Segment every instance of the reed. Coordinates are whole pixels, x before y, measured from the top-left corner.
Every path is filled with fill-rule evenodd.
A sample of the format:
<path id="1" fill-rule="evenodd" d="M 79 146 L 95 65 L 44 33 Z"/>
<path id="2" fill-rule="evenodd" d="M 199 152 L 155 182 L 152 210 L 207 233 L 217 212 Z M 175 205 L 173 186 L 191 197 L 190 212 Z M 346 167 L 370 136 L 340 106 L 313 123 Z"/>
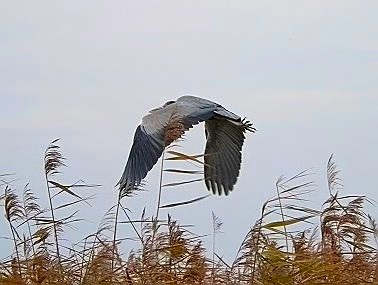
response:
<path id="1" fill-rule="evenodd" d="M 374 203 L 365 196 L 345 195 L 339 172 L 332 155 L 327 163 L 327 176 L 324 189 L 326 194 L 321 209 L 313 209 L 305 206 L 314 191 L 321 192 L 322 188 L 314 185 L 308 170 L 289 178 L 281 177 L 272 187 L 272 198 L 264 202 L 256 222 L 251 227 L 245 225 L 247 233 L 233 261 L 229 264 L 216 252 L 222 249 L 216 238 L 221 232 L 222 218 L 212 213 L 213 228 L 208 231 L 213 243 L 208 251 L 203 247 L 203 239 L 181 225 L 162 210 L 174 207 L 190 207 L 208 196 L 191 197 L 186 200 L 163 205 L 163 190 L 201 180 L 202 173 L 199 169 L 203 164 L 201 155 L 187 155 L 168 148 L 161 169 L 161 176 L 167 172 L 174 173 L 178 181 L 159 185 L 160 198 L 156 206 L 156 216 L 146 217 L 144 209 L 139 219 L 132 219 L 124 205 L 131 198 L 134 191 L 121 192 L 115 205 L 105 213 L 104 217 L 93 233 L 78 241 L 71 241 L 71 247 L 63 239 L 65 230 L 74 223 L 83 222 L 76 208 L 82 204 L 88 204 L 92 196 L 80 197 L 77 188 L 89 189 L 95 186 L 79 182 L 69 184 L 57 181 L 62 178 L 61 171 L 65 161 L 56 139 L 48 146 L 44 158 L 48 205 L 41 205 L 30 186 L 26 185 L 19 195 L 13 184 L 13 175 L 0 175 L 0 185 L 4 190 L 1 199 L 9 229 L 9 237 L 13 242 L 13 249 L 9 256 L 0 262 L 0 284 L 176 284 L 378 284 L 378 227 L 375 219 L 364 210 L 364 203 Z M 121 226 L 130 226 L 141 245 L 127 255 L 121 252 L 120 244 L 133 237 L 117 237 L 117 229 Z M 195 164 L 194 171 L 183 168 L 166 168 L 172 161 Z M 63 195 L 71 201 L 61 204 L 57 198 Z M 63 215 L 60 209 L 67 209 L 69 214 Z M 193 175 L 192 179 L 180 178 Z"/>

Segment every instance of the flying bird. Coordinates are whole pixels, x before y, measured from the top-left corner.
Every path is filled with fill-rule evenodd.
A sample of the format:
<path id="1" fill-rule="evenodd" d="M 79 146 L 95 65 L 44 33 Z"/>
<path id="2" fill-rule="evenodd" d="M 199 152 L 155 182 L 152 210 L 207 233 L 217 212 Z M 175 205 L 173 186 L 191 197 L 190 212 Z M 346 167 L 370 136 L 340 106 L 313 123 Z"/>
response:
<path id="1" fill-rule="evenodd" d="M 254 132 L 255 130 L 250 122 L 229 111 L 219 104 L 202 98 L 187 95 L 179 98 L 175 101 L 168 101 L 161 107 L 151 110 L 142 120 L 135 132 L 133 144 L 122 176 L 118 183 L 121 190 L 137 188 L 158 160 L 166 147 L 179 138 L 188 130 L 200 122 L 205 122 L 205 134 L 207 138 L 204 157 L 204 176 L 207 189 L 214 194 L 227 194 L 232 190 L 238 178 L 241 164 L 241 153 L 246 131 Z"/>

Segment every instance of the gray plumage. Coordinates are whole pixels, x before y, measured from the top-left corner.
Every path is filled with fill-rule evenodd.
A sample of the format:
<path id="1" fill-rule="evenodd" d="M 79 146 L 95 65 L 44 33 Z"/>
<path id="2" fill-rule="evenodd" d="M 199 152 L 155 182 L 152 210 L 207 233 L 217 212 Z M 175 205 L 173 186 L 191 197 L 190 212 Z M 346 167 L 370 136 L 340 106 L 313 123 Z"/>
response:
<path id="1" fill-rule="evenodd" d="M 208 100 L 193 96 L 183 96 L 174 101 L 169 101 L 161 107 L 151 110 L 148 115 L 144 116 L 141 123 L 137 128 L 134 136 L 134 140 L 125 169 L 119 183 L 120 189 L 129 188 L 135 188 L 139 186 L 142 180 L 157 162 L 166 146 L 183 135 L 183 133 L 198 123 L 205 121 L 205 131 L 207 140 L 206 144 L 204 160 L 205 164 L 204 168 L 205 180 L 205 184 L 209 190 L 220 195 L 223 193 L 228 194 L 234 187 L 240 172 L 242 146 L 245 138 L 245 133 L 248 131 L 254 132 L 255 130 L 250 122 L 243 119 L 216 103 Z"/>

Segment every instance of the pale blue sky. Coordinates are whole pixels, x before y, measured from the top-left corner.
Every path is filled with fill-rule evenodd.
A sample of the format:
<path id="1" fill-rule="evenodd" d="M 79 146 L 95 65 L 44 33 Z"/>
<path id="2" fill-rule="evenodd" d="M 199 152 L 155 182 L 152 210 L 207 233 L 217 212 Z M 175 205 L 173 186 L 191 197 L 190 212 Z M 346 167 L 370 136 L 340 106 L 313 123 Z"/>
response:
<path id="1" fill-rule="evenodd" d="M 378 121 L 378 1 L 311 1 L 32 1 L 1 1 L 0 18 L 0 173 L 16 172 L 14 186 L 20 189 L 28 181 L 44 203 L 46 194 L 43 178 L 43 151 L 52 139 L 59 137 L 70 167 L 64 171 L 64 181 L 72 182 L 80 178 L 103 186 L 97 189 L 93 207 L 83 207 L 81 216 L 92 222 L 80 227 L 81 231 L 69 232 L 72 239 L 78 239 L 96 228 L 101 217 L 116 200 L 115 184 L 122 173 L 136 127 L 147 111 L 184 94 L 194 94 L 220 103 L 232 111 L 253 121 L 259 132 L 248 135 L 244 149 L 241 175 L 233 193 L 228 198 L 215 196 L 191 206 L 174 209 L 170 212 L 183 224 L 195 224 L 193 231 L 201 235 L 211 233 L 211 210 L 224 221 L 223 234 L 219 236 L 219 254 L 232 258 L 245 234 L 258 217 L 262 203 L 274 194 L 274 183 L 281 174 L 288 176 L 311 167 L 318 187 L 311 197 L 319 208 L 326 197 L 325 165 L 332 152 L 342 172 L 346 194 L 365 194 L 378 200 L 376 187 L 378 134 L 376 128 Z M 158 181 L 158 166 L 147 176 L 148 190 L 126 202 L 133 211 L 133 216 L 138 218 L 145 204 L 150 215 L 154 212 Z M 203 182 L 162 195 L 165 203 L 196 197 L 207 193 Z M 187 137 L 182 150 L 188 153 L 201 153 L 204 148 L 203 126 L 197 126 Z M 0 249 L 9 245 L 1 239 Z M 123 229 L 122 235 L 131 234 L 129 230 Z M 9 234 L 2 230 L 0 236 Z"/>

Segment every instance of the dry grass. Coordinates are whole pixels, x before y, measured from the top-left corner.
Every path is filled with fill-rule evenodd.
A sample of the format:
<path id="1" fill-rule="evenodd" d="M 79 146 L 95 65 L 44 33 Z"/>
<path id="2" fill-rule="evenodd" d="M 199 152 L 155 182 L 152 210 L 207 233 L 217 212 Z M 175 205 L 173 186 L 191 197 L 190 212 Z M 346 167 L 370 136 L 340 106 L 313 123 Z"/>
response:
<path id="1" fill-rule="evenodd" d="M 363 204 L 369 201 L 363 196 L 341 196 L 342 188 L 338 170 L 331 156 L 327 166 L 327 184 L 329 191 L 322 208 L 318 210 L 305 207 L 303 202 L 315 188 L 306 171 L 288 179 L 281 177 L 272 191 L 276 196 L 263 203 L 260 217 L 250 229 L 240 247 L 235 259 L 231 264 L 227 264 L 216 252 L 221 245 L 215 242 L 223 221 L 213 213 L 213 229 L 209 229 L 213 243 L 210 256 L 206 255 L 200 238 L 182 227 L 169 216 L 164 220 L 157 219 L 159 208 L 188 205 L 206 197 L 201 197 L 168 205 L 157 205 L 157 217 L 146 217 L 143 213 L 139 221 L 132 221 L 122 203 L 122 199 L 129 199 L 135 189 L 120 194 L 118 203 L 106 213 L 97 230 L 75 245 L 68 247 L 61 241 L 65 228 L 79 221 L 76 210 L 66 216 L 60 216 L 59 210 L 87 202 L 91 197 L 80 197 L 75 190 L 79 187 L 94 187 L 83 183 L 65 184 L 57 182 L 56 177 L 65 162 L 58 145 L 54 140 L 47 149 L 45 155 L 45 171 L 47 194 L 49 198 L 49 207 L 44 210 L 27 184 L 20 196 L 12 187 L 11 175 L 0 175 L 0 186 L 4 188 L 4 193 L 1 197 L 4 206 L 5 218 L 9 226 L 9 235 L 14 245 L 14 250 L 0 265 L 0 284 L 214 284 L 378 284 L 378 256 L 377 251 L 378 229 L 375 220 L 364 212 Z M 119 252 L 119 244 L 127 240 L 117 238 L 118 215 L 125 215 L 140 242 L 140 247 L 127 256 Z M 171 157 L 166 160 L 179 160 L 201 163 L 200 156 L 189 156 L 170 150 Z M 200 171 L 176 169 L 165 169 L 169 172 L 199 175 Z M 60 205 L 57 196 L 68 196 L 73 201 Z M 160 187 L 173 187 L 190 181 L 165 184 Z"/>

